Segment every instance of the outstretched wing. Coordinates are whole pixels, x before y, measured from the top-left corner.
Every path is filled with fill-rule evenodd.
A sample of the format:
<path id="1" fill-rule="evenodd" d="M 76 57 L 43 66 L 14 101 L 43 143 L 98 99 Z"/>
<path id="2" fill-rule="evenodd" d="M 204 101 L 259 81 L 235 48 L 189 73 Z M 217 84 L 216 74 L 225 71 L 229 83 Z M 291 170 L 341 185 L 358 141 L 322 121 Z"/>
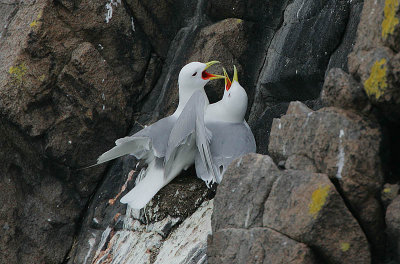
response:
<path id="1" fill-rule="evenodd" d="M 153 124 L 141 130 L 133 135 L 118 139 L 115 141 L 116 146 L 101 155 L 97 161 L 97 165 L 122 156 L 127 154 L 131 154 L 140 159 L 144 158 L 150 155 L 160 158 L 164 157 L 166 153 L 168 137 L 175 122 L 177 118 L 170 116 L 160 120 Z"/>
<path id="2" fill-rule="evenodd" d="M 189 150 L 196 152 L 196 146 L 200 153 L 201 158 L 207 165 L 208 163 L 211 170 L 209 174 L 214 175 L 210 149 L 211 132 L 205 127 L 204 118 L 205 109 L 208 104 L 208 99 L 203 91 L 198 91 L 194 93 L 186 104 L 183 110 L 172 129 L 169 137 L 167 150 L 165 158 L 164 177 L 169 178 L 175 165 L 185 158 L 183 155 L 187 155 L 190 151 Z M 196 142 L 194 146 L 194 138 Z"/>

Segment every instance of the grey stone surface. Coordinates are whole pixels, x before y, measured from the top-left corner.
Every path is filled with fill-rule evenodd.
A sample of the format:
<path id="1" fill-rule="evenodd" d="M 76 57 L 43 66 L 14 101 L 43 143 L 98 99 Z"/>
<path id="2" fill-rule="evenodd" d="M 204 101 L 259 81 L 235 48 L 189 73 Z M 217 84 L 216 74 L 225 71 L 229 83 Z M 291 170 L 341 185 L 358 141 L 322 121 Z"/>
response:
<path id="1" fill-rule="evenodd" d="M 272 127 L 269 148 L 270 155 L 277 162 L 283 160 L 290 161 L 292 169 L 310 170 L 327 174 L 332 181 L 336 182 L 342 195 L 351 207 L 352 212 L 356 215 L 367 235 L 377 247 L 381 247 L 383 242 L 383 222 L 381 205 L 377 199 L 383 182 L 383 173 L 380 160 L 381 133 L 379 126 L 350 111 L 346 111 L 336 108 L 323 108 L 314 112 L 305 113 L 301 111 L 291 111 L 292 102 L 288 110 L 289 114 L 274 120 Z M 361 151 L 367 149 L 369 151 Z"/>
<path id="2" fill-rule="evenodd" d="M 241 263 L 249 263 L 282 264 L 286 263 L 295 264 L 305 264 L 318 263 L 309 247 L 302 243 L 297 242 L 271 229 L 267 228 L 256 227 L 248 229 L 239 229 L 231 228 L 218 230 L 210 239 L 208 245 L 208 264 L 218 263 L 222 264 Z"/>
<path id="3" fill-rule="evenodd" d="M 263 214 L 263 226 L 273 229 L 297 241 L 304 243 L 315 250 L 319 255 L 323 257 L 324 263 L 371 263 L 368 241 L 356 220 L 348 210 L 340 195 L 336 190 L 334 186 L 325 174 L 318 174 L 301 171 L 293 171 L 289 170 L 283 172 L 281 177 L 276 180 L 266 201 Z"/>
<path id="4" fill-rule="evenodd" d="M 228 168 L 221 183 L 218 187 L 217 193 L 215 197 L 214 208 L 214 212 L 212 218 L 212 224 L 213 230 L 218 230 L 231 227 L 236 228 L 245 228 L 262 226 L 262 217 L 263 205 L 275 180 L 279 175 L 279 171 L 270 157 L 257 154 L 248 154 L 234 161 Z"/>

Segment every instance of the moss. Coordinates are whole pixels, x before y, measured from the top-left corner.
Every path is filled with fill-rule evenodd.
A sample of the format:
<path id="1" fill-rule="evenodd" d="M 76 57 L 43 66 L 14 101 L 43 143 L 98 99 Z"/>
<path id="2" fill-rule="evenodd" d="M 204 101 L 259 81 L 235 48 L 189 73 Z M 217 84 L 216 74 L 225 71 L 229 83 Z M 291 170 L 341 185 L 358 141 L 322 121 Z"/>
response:
<path id="1" fill-rule="evenodd" d="M 364 88 L 369 98 L 370 97 L 375 96 L 376 99 L 379 99 L 384 93 L 388 85 L 387 84 L 387 79 L 386 75 L 387 69 L 386 62 L 387 62 L 385 58 L 375 62 L 371 69 L 371 73 L 369 77 L 364 83 Z"/>
<path id="2" fill-rule="evenodd" d="M 389 34 L 393 34 L 396 26 L 397 25 L 399 24 L 399 20 L 396 16 L 396 12 L 399 6 L 400 0 L 387 0 L 385 1 L 384 14 L 384 19 L 382 23 L 382 36 L 385 40 Z"/>
<path id="3" fill-rule="evenodd" d="M 326 201 L 326 198 L 330 189 L 330 186 L 326 185 L 328 186 L 320 187 L 312 193 L 311 201 L 309 205 L 309 213 L 315 218 L 316 218 L 318 213 L 322 208 L 324 205 Z"/>

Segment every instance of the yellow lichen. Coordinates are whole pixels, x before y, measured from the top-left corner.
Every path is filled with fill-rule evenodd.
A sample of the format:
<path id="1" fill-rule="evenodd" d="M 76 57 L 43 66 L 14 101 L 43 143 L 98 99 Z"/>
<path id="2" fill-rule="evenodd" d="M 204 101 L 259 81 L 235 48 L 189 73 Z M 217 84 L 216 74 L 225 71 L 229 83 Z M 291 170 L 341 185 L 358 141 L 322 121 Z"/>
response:
<path id="1" fill-rule="evenodd" d="M 43 74 L 42 75 L 38 77 L 38 80 L 42 82 L 45 80 L 46 76 L 47 75 Z"/>
<path id="2" fill-rule="evenodd" d="M 31 22 L 30 25 L 31 29 L 33 27 L 36 27 L 38 24 L 39 23 L 35 20 Z"/>
<path id="3" fill-rule="evenodd" d="M 393 34 L 395 29 L 395 25 L 399 24 L 399 20 L 396 16 L 396 12 L 399 6 L 400 0 L 387 0 L 385 1 L 384 14 L 384 19 L 382 23 L 382 36 L 385 40 L 387 38 L 388 34 Z"/>
<path id="4" fill-rule="evenodd" d="M 243 22 L 243 20 L 241 19 L 236 19 L 236 22 L 239 24 Z"/>
<path id="5" fill-rule="evenodd" d="M 343 252 L 345 252 L 349 250 L 350 246 L 351 245 L 347 242 L 344 242 L 340 244 L 340 247 Z"/>
<path id="6" fill-rule="evenodd" d="M 327 197 L 330 186 L 326 185 L 328 186 L 322 187 L 320 186 L 319 188 L 312 193 L 311 201 L 309 204 L 309 213 L 315 218 L 316 218 L 318 213 L 322 208 L 324 205 L 326 201 L 326 197 Z"/>
<path id="7" fill-rule="evenodd" d="M 13 78 L 15 80 L 19 82 L 20 83 L 22 82 L 23 78 L 27 71 L 27 67 L 26 67 L 25 63 L 23 63 L 18 65 L 10 67 L 9 69 L 9 73 Z"/>
<path id="8" fill-rule="evenodd" d="M 383 192 L 386 193 L 391 193 L 391 189 L 389 188 L 384 188 Z"/>
<path id="9" fill-rule="evenodd" d="M 369 77 L 364 83 L 364 88 L 368 96 L 368 97 L 375 96 L 376 99 L 379 99 L 384 93 L 387 87 L 387 78 L 386 73 L 387 69 L 386 64 L 386 59 L 384 58 L 380 60 L 375 62 L 371 69 L 371 73 Z"/>

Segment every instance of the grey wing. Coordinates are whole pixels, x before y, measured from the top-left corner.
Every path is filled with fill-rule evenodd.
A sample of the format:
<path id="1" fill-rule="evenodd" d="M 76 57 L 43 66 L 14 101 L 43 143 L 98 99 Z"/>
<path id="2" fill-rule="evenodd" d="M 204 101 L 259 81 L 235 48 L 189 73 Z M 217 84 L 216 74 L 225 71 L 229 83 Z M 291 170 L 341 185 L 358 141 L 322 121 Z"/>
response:
<path id="1" fill-rule="evenodd" d="M 133 135 L 118 139 L 115 142 L 116 146 L 108 151 L 102 154 L 97 160 L 97 164 L 100 164 L 116 158 L 120 157 L 124 155 L 131 154 L 140 159 L 145 158 L 149 156 L 155 156 L 161 158 L 165 156 L 167 145 L 168 138 L 172 128 L 177 118 L 170 116 L 160 120 L 153 124 L 141 130 Z"/>
<path id="2" fill-rule="evenodd" d="M 171 131 L 171 133 L 168 142 L 168 146 L 165 159 L 165 169 L 164 167 L 165 178 L 169 176 L 177 157 L 177 153 L 183 153 L 183 148 L 189 148 L 195 146 L 189 146 L 191 139 L 193 139 L 194 133 L 196 133 L 196 145 L 208 153 L 208 159 L 211 163 L 211 156 L 209 148 L 209 141 L 211 137 L 210 133 L 204 125 L 204 117 L 205 109 L 209 101 L 203 91 L 198 91 L 194 93 L 186 104 L 183 110 Z"/>
<path id="3" fill-rule="evenodd" d="M 224 123 L 226 122 L 210 123 L 206 125 L 211 131 L 213 135 L 211 143 L 211 153 L 215 169 L 218 173 L 217 182 L 220 183 L 223 175 L 232 161 L 248 153 L 252 153 L 256 151 L 256 145 L 254 137 L 248 124 L 244 121 L 243 123 Z"/>

